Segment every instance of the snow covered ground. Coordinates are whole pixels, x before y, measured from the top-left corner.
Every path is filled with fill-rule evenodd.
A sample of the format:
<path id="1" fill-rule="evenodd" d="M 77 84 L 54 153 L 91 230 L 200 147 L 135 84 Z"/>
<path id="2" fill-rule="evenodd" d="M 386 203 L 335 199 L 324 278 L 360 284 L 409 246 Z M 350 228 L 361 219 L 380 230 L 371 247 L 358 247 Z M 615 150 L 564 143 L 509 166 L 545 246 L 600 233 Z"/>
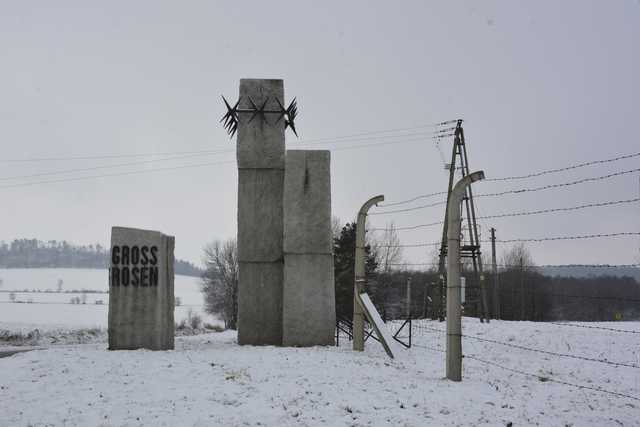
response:
<path id="1" fill-rule="evenodd" d="M 235 425 L 262 426 L 316 425 L 339 426 L 509 425 L 608 426 L 640 424 L 640 400 L 556 383 L 561 381 L 640 397 L 640 371 L 636 368 L 554 356 L 467 338 L 463 339 L 463 353 L 535 376 L 527 376 L 473 359 L 464 359 L 463 381 L 455 384 L 444 379 L 444 335 L 436 331 L 445 328 L 443 323 L 426 321 L 414 324 L 414 348 L 401 351 L 401 357 L 391 361 L 377 342 L 369 340 L 363 353 L 352 352 L 348 340 L 341 340 L 341 347 L 287 348 L 238 346 L 233 331 L 177 339 L 176 351 L 105 351 L 105 343 L 59 346 L 0 359 L 0 425 L 187 426 Z M 525 322 L 494 321 L 484 326 L 474 319 L 464 319 L 463 334 L 537 349 L 640 366 L 640 322 L 585 324 L 639 332 L 624 333 L 598 329 Z"/>
<path id="2" fill-rule="evenodd" d="M 0 269 L 0 278 L 2 282 L 0 289 L 0 322 L 6 323 L 13 322 L 26 323 L 41 328 L 53 324 L 62 327 L 106 328 L 108 316 L 108 293 L 86 293 L 86 304 L 69 304 L 72 297 L 82 297 L 82 292 L 72 293 L 68 292 L 85 290 L 106 292 L 108 288 L 108 270 L 88 269 L 46 269 Z M 200 288 L 199 278 L 179 275 L 175 277 L 174 292 L 181 299 L 181 306 L 175 308 L 175 321 L 178 322 L 187 317 L 189 310 L 200 315 L 204 321 L 214 324 L 219 323 L 215 318 L 204 313 L 203 298 Z M 62 293 L 54 292 L 60 279 L 63 283 Z M 10 291 L 14 291 L 18 303 L 10 302 Z M 103 301 L 99 306 L 95 301 Z"/>

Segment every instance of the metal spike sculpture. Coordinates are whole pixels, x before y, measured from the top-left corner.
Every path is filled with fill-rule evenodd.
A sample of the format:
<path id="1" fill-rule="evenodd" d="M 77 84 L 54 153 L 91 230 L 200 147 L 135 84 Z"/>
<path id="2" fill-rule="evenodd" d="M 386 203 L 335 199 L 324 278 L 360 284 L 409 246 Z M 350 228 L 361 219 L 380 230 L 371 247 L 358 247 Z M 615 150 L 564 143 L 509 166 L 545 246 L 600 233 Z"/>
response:
<path id="1" fill-rule="evenodd" d="M 239 114 L 242 113 L 251 113 L 250 122 L 256 117 L 259 117 L 267 123 L 266 114 L 277 114 L 278 116 L 276 123 L 285 118 L 285 130 L 288 126 L 294 133 L 298 137 L 295 125 L 295 119 L 298 113 L 296 97 L 295 97 L 286 109 L 277 97 L 276 99 L 279 109 L 275 110 L 271 110 L 265 109 L 270 97 L 267 97 L 260 107 L 248 96 L 250 108 L 238 108 L 242 97 L 240 97 L 233 107 L 229 103 L 223 95 L 222 98 L 228 111 L 223 116 L 220 121 L 230 136 L 233 137 L 237 131 Z"/>

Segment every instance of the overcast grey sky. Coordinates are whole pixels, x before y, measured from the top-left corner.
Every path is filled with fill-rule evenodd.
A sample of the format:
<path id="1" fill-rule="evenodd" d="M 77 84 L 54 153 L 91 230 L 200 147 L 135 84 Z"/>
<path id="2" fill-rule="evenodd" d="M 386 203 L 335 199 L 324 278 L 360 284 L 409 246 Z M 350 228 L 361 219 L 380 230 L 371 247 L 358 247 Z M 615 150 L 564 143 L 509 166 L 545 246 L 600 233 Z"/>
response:
<path id="1" fill-rule="evenodd" d="M 0 240 L 28 237 L 108 244 L 111 225 L 156 229 L 176 236 L 176 256 L 199 262 L 203 245 L 213 239 L 235 236 L 237 176 L 233 144 L 218 121 L 224 112 L 220 94 L 236 99 L 240 77 L 284 78 L 286 98 L 299 100 L 299 141 L 287 131 L 287 147 L 331 148 L 333 213 L 345 221 L 354 217 L 359 206 L 372 195 L 384 194 L 389 202 L 446 189 L 447 173 L 426 125 L 463 116 L 471 169 L 484 169 L 488 177 L 521 174 L 640 151 L 633 127 L 637 120 L 640 90 L 640 1 L 627 1 L 309 2 L 114 1 L 106 2 L 1 2 L 0 27 Z M 640 231 L 638 203 L 566 213 L 482 221 L 483 238 L 489 237 L 487 227 L 495 226 L 501 239 L 563 235 Z M 639 174 L 635 173 L 599 182 L 534 193 L 477 200 L 480 215 L 640 197 Z M 639 238 L 625 238 L 530 244 L 537 263 L 640 263 Z M 521 182 L 479 183 L 473 188 L 479 193 L 555 183 L 640 167 L 639 157 Z M 223 151 L 157 162 L 16 179 L 10 177 L 150 161 L 149 156 L 11 163 L 6 160 L 206 151 Z M 375 226 L 392 219 L 399 227 L 442 220 L 443 206 L 374 218 Z M 437 241 L 440 227 L 400 233 L 404 244 Z M 140 171 L 145 173 L 28 185 L 24 183 Z M 427 261 L 429 248 L 405 249 L 406 261 Z M 400 128 L 411 128 L 352 140 L 335 140 L 341 136 Z M 152 172 L 153 168 L 226 163 Z M 394 141 L 390 144 L 339 150 L 346 147 Z M 450 157 L 451 140 L 440 143 Z"/>

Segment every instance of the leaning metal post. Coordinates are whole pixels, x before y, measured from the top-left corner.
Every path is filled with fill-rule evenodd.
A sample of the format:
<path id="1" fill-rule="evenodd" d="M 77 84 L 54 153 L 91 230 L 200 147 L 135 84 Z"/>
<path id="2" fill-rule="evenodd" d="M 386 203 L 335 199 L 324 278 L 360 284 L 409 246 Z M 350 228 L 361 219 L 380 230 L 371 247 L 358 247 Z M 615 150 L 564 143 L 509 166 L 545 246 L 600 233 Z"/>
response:
<path id="1" fill-rule="evenodd" d="M 457 182 L 452 191 L 448 202 L 447 209 L 448 226 L 447 235 L 447 287 L 446 310 L 447 330 L 446 377 L 453 381 L 462 381 L 461 318 L 460 289 L 460 245 L 461 223 L 461 203 L 466 193 L 467 187 L 473 182 L 484 179 L 484 171 L 477 171 L 466 176 Z"/>
<path id="2" fill-rule="evenodd" d="M 356 231 L 355 266 L 354 300 L 353 307 L 353 349 L 357 351 L 364 351 L 364 312 L 358 300 L 359 294 L 365 291 L 364 285 L 366 281 L 365 266 L 365 229 L 367 213 L 370 207 L 384 200 L 384 196 L 380 195 L 370 199 L 362 205 L 358 213 Z"/>

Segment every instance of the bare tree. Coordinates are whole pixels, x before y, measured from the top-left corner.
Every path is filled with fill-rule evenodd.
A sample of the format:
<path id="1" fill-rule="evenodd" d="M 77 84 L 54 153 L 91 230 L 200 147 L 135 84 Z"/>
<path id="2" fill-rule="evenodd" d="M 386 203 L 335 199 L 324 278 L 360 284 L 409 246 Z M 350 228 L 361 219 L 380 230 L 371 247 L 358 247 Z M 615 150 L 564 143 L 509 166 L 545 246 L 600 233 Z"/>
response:
<path id="1" fill-rule="evenodd" d="M 503 254 L 501 263 L 506 270 L 514 270 L 535 271 L 535 265 L 530 250 L 522 243 L 513 246 Z"/>
<path id="2" fill-rule="evenodd" d="M 342 228 L 342 224 L 340 218 L 336 216 L 332 216 L 331 226 L 332 228 L 332 234 L 334 241 L 340 237 L 341 232 Z"/>
<path id="3" fill-rule="evenodd" d="M 383 232 L 378 236 L 371 240 L 372 251 L 375 255 L 379 271 L 383 273 L 389 273 L 393 266 L 394 265 L 400 263 L 402 259 L 402 248 L 400 245 L 400 239 L 396 228 L 393 222 L 389 222 L 386 226 Z"/>
<path id="4" fill-rule="evenodd" d="M 500 277 L 501 289 L 503 293 L 500 295 L 502 312 L 506 312 L 508 319 L 515 320 L 533 320 L 536 316 L 536 299 L 535 284 L 536 270 L 532 255 L 529 250 L 524 244 L 521 243 L 513 246 L 503 254 L 501 263 L 503 267 Z"/>
<path id="5" fill-rule="evenodd" d="M 238 269 L 237 244 L 235 239 L 230 239 L 223 242 L 218 240 L 207 245 L 204 249 L 204 257 L 205 271 L 202 277 L 202 290 L 204 294 L 206 312 L 220 316 L 225 323 L 225 328 L 236 329 L 237 325 L 238 301 Z"/>

